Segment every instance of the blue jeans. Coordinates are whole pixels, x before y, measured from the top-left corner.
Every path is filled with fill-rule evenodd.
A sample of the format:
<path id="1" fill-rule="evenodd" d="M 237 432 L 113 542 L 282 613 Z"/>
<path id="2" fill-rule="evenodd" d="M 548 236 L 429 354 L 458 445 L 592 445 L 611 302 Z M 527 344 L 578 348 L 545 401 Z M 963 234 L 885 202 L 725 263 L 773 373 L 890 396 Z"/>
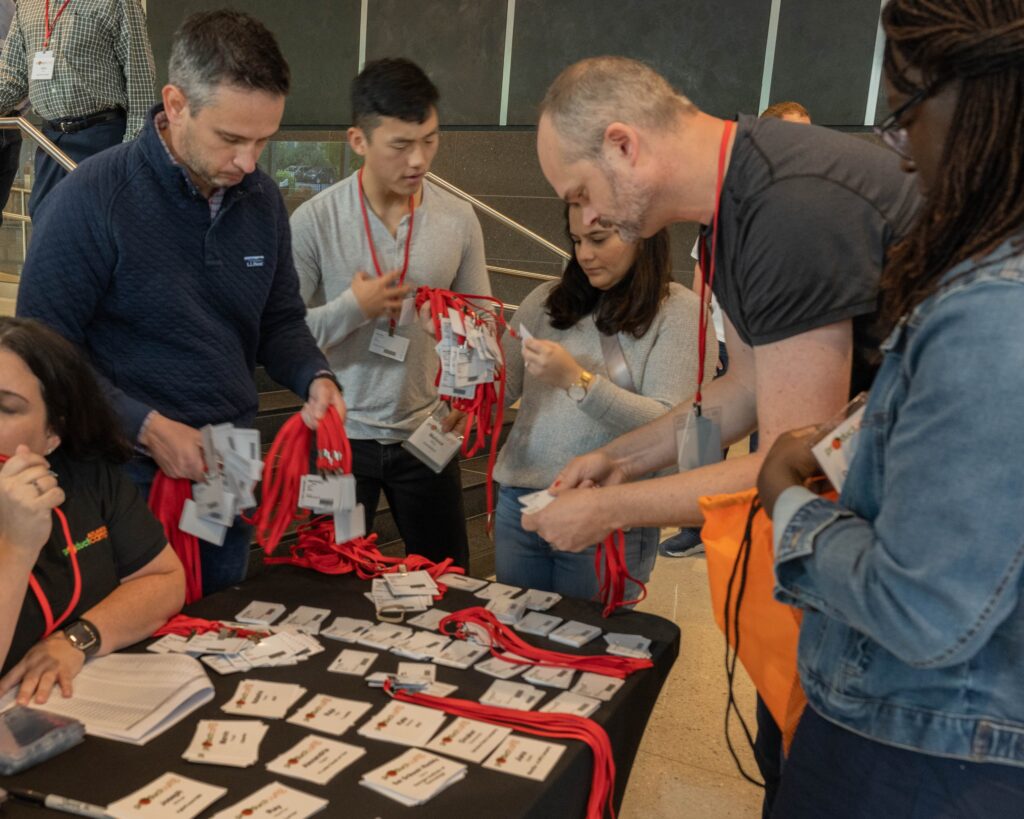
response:
<path id="1" fill-rule="evenodd" d="M 496 575 L 499 582 L 527 588 L 556 592 L 564 596 L 585 599 L 595 599 L 600 589 L 594 564 L 595 546 L 578 553 L 557 551 L 535 533 L 524 531 L 521 526 L 521 507 L 519 497 L 537 491 L 533 489 L 501 486 L 499 491 L 494 530 Z M 631 575 L 645 584 L 649 581 L 657 556 L 659 533 L 658 528 L 643 528 L 627 531 L 625 551 L 627 567 Z M 626 599 L 634 599 L 638 593 L 636 585 L 627 581 Z"/>
<path id="2" fill-rule="evenodd" d="M 239 517 L 227 532 L 222 546 L 199 540 L 203 596 L 208 595 L 244 580 L 246 576 L 252 540 L 252 526 L 246 523 Z M 147 502 L 156 470 L 156 464 L 149 458 L 137 456 L 123 468 Z"/>

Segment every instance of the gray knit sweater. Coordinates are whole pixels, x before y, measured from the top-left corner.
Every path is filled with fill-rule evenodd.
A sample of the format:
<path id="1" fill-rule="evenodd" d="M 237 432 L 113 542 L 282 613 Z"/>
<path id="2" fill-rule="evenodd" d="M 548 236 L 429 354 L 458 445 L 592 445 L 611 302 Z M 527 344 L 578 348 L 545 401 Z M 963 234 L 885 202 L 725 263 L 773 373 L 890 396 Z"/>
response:
<path id="1" fill-rule="evenodd" d="M 524 373 L 520 341 L 506 335 L 504 343 L 507 368 L 506 403 L 522 400 L 515 423 L 496 464 L 495 479 L 503 485 L 538 489 L 548 486 L 569 459 L 604 445 L 609 441 L 664 414 L 669 408 L 693 395 L 696 384 L 698 340 L 699 298 L 684 286 L 672 282 L 669 295 L 648 332 L 639 340 L 628 334 L 619 334 L 624 355 L 638 393 L 630 392 L 611 383 L 602 352 L 599 332 L 590 316 L 563 332 L 552 327 L 544 305 L 556 281 L 536 287 L 523 302 L 512 322 L 513 328 L 523 324 L 535 337 L 559 342 L 583 368 L 597 375 L 581 403 L 570 398 L 565 390 L 547 385 Z M 708 321 L 705 382 L 713 375 L 718 352 L 713 325 Z"/>

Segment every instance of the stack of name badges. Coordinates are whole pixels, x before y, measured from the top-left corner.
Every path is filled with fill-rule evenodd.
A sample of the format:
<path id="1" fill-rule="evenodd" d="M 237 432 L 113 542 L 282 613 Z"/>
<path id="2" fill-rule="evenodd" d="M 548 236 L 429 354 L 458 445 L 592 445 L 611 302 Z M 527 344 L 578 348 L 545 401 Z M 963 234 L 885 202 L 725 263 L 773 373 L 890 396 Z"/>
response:
<path id="1" fill-rule="evenodd" d="M 179 524 L 180 530 L 207 542 L 222 546 L 227 531 L 240 511 L 256 505 L 254 490 L 263 473 L 259 431 L 255 429 L 241 429 L 227 424 L 208 425 L 201 430 L 206 469 L 203 480 L 192 485 L 193 499 L 185 502 Z"/>

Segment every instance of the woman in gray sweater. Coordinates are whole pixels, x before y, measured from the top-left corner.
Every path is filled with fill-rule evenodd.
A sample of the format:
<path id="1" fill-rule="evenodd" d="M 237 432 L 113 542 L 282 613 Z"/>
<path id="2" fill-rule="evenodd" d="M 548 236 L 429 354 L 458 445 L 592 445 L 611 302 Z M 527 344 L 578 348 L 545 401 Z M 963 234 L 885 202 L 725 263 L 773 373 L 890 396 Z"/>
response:
<path id="1" fill-rule="evenodd" d="M 527 332 L 524 343 L 505 335 L 507 404 L 522 399 L 517 417 L 496 465 L 495 478 L 500 484 L 495 526 L 497 579 L 503 583 L 557 592 L 568 597 L 593 598 L 599 591 L 592 548 L 580 553 L 558 552 L 536 534 L 522 530 L 519 497 L 550 485 L 565 462 L 661 415 L 695 393 L 700 299 L 688 289 L 670 281 L 669 237 L 666 230 L 638 243 L 624 243 L 615 231 L 597 225 L 583 226 L 579 208 L 571 205 L 566 216 L 574 252 L 561 280 L 536 287 L 520 306 L 513 324 Z M 634 529 L 626 534 L 626 558 L 630 574 L 642 582 L 648 581 L 656 559 L 659 529 Z M 708 349 L 714 349 L 715 337 L 708 321 Z M 715 368 L 713 355 L 703 374 L 707 380 Z"/>

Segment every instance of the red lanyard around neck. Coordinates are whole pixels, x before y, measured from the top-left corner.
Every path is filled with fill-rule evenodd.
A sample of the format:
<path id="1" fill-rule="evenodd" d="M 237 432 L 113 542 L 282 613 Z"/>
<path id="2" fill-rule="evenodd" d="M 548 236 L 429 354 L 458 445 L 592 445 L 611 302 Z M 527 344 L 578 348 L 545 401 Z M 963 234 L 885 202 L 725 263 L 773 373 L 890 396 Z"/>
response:
<path id="1" fill-rule="evenodd" d="M 77 606 L 81 595 L 82 581 L 80 569 L 77 557 L 77 551 L 71 535 L 68 522 L 61 509 L 55 507 L 53 511 L 60 523 L 65 537 L 69 559 L 72 567 L 74 582 L 73 592 L 69 604 L 59 618 L 55 619 L 50 603 L 34 574 L 30 572 L 29 583 L 43 613 L 45 625 L 44 638 L 53 633 L 61 624 L 65 622 Z M 8 456 L 0 455 L 0 465 L 6 463 Z"/>
<path id="2" fill-rule="evenodd" d="M 379 278 L 383 276 L 383 272 L 380 266 L 373 239 L 366 202 L 366 195 L 363 183 L 363 168 L 359 169 L 358 180 L 360 195 L 360 202 L 365 230 L 376 274 Z M 410 251 L 413 237 L 415 205 L 415 195 L 411 195 L 409 199 L 409 226 L 405 246 L 403 266 L 398 285 L 404 284 L 409 264 Z"/>
<path id="3" fill-rule="evenodd" d="M 701 410 L 702 398 L 701 384 L 703 380 L 707 351 L 706 339 L 709 316 L 707 301 L 707 293 L 713 288 L 717 250 L 718 227 L 719 213 L 729 141 L 734 125 L 733 121 L 726 121 L 724 125 L 719 154 L 715 198 L 715 204 L 711 228 L 712 234 L 710 264 L 707 264 L 706 237 L 701 238 L 698 255 L 701 272 L 701 282 L 699 324 L 697 385 L 693 404 L 699 416 Z"/>
<path id="4" fill-rule="evenodd" d="M 44 46 L 44 50 L 48 49 L 53 32 L 59 19 L 70 3 L 70 0 L 66 0 L 60 8 L 51 22 L 50 17 L 50 0 L 45 0 L 45 17 L 44 21 L 45 27 Z"/>

